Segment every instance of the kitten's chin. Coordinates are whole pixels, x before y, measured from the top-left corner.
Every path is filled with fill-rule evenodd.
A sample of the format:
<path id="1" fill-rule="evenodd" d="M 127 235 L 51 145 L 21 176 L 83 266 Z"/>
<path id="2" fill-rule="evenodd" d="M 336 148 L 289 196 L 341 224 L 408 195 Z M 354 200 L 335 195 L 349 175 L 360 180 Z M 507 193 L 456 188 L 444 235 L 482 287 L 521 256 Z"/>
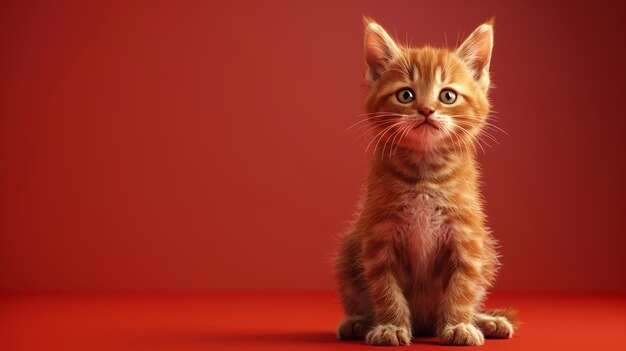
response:
<path id="1" fill-rule="evenodd" d="M 402 146 L 417 150 L 430 151 L 439 149 L 444 142 L 445 133 L 441 129 L 427 124 L 415 128 L 405 136 L 401 142 Z"/>

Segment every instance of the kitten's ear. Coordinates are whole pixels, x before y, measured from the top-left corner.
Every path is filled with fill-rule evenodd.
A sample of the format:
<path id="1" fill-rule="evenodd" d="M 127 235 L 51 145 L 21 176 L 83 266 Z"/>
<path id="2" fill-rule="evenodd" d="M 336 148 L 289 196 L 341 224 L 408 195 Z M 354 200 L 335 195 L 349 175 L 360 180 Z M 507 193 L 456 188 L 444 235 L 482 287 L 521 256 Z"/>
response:
<path id="1" fill-rule="evenodd" d="M 466 62 L 473 72 L 474 78 L 485 91 L 488 90 L 490 84 L 489 69 L 493 45 L 493 19 L 491 19 L 474 30 L 474 31 L 460 46 L 456 51 L 459 56 Z"/>
<path id="2" fill-rule="evenodd" d="M 393 39 L 390 37 L 384 29 L 369 17 L 364 17 L 365 31 L 365 56 L 368 69 L 366 76 L 367 82 L 371 84 L 372 83 L 380 78 L 380 76 L 387 66 L 396 56 L 400 54 L 400 49 Z"/>

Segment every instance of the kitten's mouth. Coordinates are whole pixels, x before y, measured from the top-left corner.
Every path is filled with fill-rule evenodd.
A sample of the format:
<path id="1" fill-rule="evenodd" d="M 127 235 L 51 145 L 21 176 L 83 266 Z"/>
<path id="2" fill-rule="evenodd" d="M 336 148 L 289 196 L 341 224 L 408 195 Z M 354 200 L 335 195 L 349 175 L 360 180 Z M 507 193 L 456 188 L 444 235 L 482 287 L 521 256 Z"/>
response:
<path id="1" fill-rule="evenodd" d="M 414 127 L 413 128 L 413 129 L 417 129 L 423 126 L 429 127 L 427 126 L 429 126 L 438 130 L 440 129 L 440 128 L 431 122 L 427 120 L 423 122 Z"/>

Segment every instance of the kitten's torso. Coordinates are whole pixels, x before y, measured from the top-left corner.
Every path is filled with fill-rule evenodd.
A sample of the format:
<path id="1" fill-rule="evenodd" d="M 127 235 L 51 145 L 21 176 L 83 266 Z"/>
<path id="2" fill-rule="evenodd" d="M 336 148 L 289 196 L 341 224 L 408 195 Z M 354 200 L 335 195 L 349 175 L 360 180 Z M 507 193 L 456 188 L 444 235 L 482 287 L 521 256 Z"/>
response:
<path id="1" fill-rule="evenodd" d="M 449 219 L 450 213 L 450 204 L 453 200 L 455 190 L 449 187 L 445 180 L 453 171 L 454 164 L 450 159 L 424 160 L 411 159 L 411 152 L 397 155 L 394 159 L 380 160 L 373 168 L 373 177 L 384 180 L 382 184 L 372 180 L 361 218 L 368 219 L 369 205 L 380 207 L 382 198 L 386 198 L 388 202 L 387 210 L 377 209 L 386 213 L 383 222 L 390 223 L 386 231 L 392 233 L 386 238 L 394 249 L 394 254 L 398 260 L 398 272 L 400 276 L 400 284 L 411 311 L 414 332 L 421 334 L 433 334 L 439 302 L 445 290 L 450 273 L 449 267 L 452 250 L 452 242 Z M 370 229 L 365 233 L 377 232 Z M 436 168 L 444 163 L 446 167 Z"/>
<path id="2" fill-rule="evenodd" d="M 436 320 L 436 311 L 445 287 L 447 265 L 451 248 L 450 241 L 450 227 L 445 214 L 443 213 L 441 195 L 424 189 L 417 188 L 416 190 L 408 192 L 405 206 L 400 216 L 404 219 L 397 224 L 397 246 L 399 250 L 406 250 L 406 261 L 402 264 L 406 278 L 402 287 L 406 298 L 411 308 L 414 331 L 423 334 L 430 334 L 434 333 L 432 320 Z"/>
<path id="3" fill-rule="evenodd" d="M 403 278 L 400 285 L 411 308 L 414 330 L 420 333 L 432 333 L 432 322 L 436 313 L 436 309 L 444 288 L 444 280 L 441 273 L 445 270 L 445 265 L 448 260 L 449 250 L 449 228 L 445 216 L 442 212 L 440 198 L 430 192 L 417 188 L 407 191 L 406 195 L 405 204 L 398 207 L 394 216 L 398 218 L 392 230 L 395 234 L 392 238 L 397 257 L 401 258 L 400 267 Z"/>

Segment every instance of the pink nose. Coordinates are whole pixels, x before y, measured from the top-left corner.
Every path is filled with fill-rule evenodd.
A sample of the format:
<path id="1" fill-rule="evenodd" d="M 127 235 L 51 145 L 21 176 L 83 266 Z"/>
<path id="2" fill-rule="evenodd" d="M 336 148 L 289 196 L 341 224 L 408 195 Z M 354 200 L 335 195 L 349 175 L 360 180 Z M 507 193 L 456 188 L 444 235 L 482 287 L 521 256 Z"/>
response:
<path id="1" fill-rule="evenodd" d="M 429 107 L 423 107 L 418 110 L 420 114 L 421 114 L 426 117 L 427 117 L 433 113 L 434 111 L 435 110 Z"/>

